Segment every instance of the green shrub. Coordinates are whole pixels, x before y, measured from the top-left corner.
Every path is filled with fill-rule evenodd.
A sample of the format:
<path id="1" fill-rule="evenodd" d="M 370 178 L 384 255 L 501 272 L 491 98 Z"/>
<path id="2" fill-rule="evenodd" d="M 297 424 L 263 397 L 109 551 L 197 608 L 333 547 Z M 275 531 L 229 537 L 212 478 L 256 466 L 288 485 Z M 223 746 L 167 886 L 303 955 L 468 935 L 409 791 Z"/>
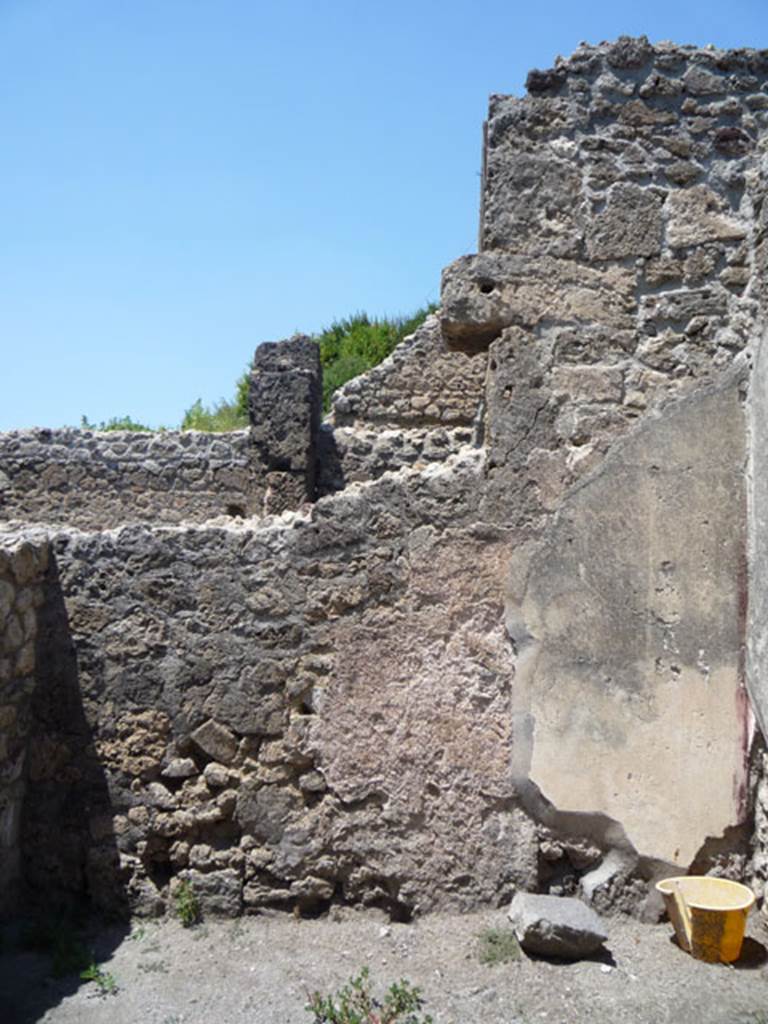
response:
<path id="1" fill-rule="evenodd" d="M 370 991 L 369 969 L 364 966 L 357 976 L 351 979 L 335 994 L 324 996 L 316 992 L 312 995 L 306 1008 L 314 1017 L 314 1024 L 432 1024 L 432 1018 L 428 1015 L 422 1016 L 420 1012 L 423 1002 L 419 989 L 405 980 L 391 984 L 382 1002 L 373 998 Z"/>
<path id="2" fill-rule="evenodd" d="M 91 959 L 89 966 L 80 972 L 80 979 L 87 981 L 93 981 L 97 986 L 101 995 L 113 995 L 117 993 L 118 987 L 116 980 L 112 974 L 105 972 L 96 964 L 94 959 Z"/>
<path id="3" fill-rule="evenodd" d="M 210 432 L 225 432 L 241 429 L 248 426 L 248 416 L 240 411 L 237 399 L 234 403 L 222 400 L 211 407 L 204 406 L 199 398 L 193 405 L 186 410 L 181 426 L 181 430 L 196 430 Z"/>
<path id="4" fill-rule="evenodd" d="M 185 928 L 195 926 L 201 919 L 201 912 L 198 899 L 191 884 L 186 880 L 181 880 L 176 888 L 173 899 L 176 914 Z"/>

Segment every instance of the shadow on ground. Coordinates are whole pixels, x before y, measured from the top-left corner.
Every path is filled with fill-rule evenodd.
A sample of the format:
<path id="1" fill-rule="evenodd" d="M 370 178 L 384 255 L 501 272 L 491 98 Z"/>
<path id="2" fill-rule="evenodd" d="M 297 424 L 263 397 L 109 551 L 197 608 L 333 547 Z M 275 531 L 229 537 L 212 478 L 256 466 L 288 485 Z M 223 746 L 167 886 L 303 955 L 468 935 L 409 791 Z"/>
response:
<path id="1" fill-rule="evenodd" d="M 106 776 L 96 750 L 81 688 L 78 660 L 55 558 L 51 559 L 45 582 L 45 599 L 39 614 L 35 677 L 26 760 L 26 789 L 22 811 L 21 836 L 23 886 L 16 895 L 17 914 L 0 925 L 0 1023 L 5 1024 L 33 1024 L 85 983 L 99 988 L 99 965 L 109 958 L 129 932 L 127 923 L 105 928 L 105 916 L 111 921 L 128 921 L 127 906 L 119 872 L 119 854 L 112 826 L 113 812 Z M 79 976 L 90 969 L 96 980 L 89 982 Z"/>

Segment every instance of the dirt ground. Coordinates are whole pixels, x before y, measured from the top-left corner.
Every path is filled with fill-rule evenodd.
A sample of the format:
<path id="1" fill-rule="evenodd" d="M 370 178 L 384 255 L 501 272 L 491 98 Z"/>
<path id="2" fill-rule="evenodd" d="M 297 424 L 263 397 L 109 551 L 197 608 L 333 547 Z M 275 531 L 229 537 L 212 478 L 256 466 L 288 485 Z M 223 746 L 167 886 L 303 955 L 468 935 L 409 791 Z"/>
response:
<path id="1" fill-rule="evenodd" d="M 380 995 L 394 981 L 405 978 L 422 988 L 425 1012 L 438 1024 L 609 1024 L 689 1024 L 768 1024 L 768 932 L 753 918 L 740 962 L 736 966 L 710 965 L 695 961 L 672 942 L 670 924 L 650 926 L 626 919 L 610 920 L 606 953 L 590 960 L 566 964 L 524 957 L 516 962 L 488 966 L 479 962 L 480 934 L 490 928 L 506 928 L 505 911 L 428 916 L 408 924 L 394 924 L 377 912 L 342 910 L 318 920 L 298 920 L 288 915 L 205 922 L 187 930 L 174 920 L 134 924 L 132 929 L 92 932 L 86 939 L 113 994 L 102 994 L 96 982 L 52 977 L 50 956 L 22 951 L 11 933 L 5 936 L 0 965 L 0 1024 L 313 1024 L 313 1015 L 305 1009 L 309 992 L 331 993 L 367 964 L 375 994 Z"/>

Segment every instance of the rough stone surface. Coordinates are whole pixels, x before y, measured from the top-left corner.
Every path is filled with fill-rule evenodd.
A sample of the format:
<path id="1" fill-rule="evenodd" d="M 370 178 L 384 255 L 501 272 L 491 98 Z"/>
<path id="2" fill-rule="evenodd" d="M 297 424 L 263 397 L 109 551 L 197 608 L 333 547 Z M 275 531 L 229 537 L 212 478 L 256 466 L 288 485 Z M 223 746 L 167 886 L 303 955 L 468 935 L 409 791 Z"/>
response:
<path id="1" fill-rule="evenodd" d="M 3 519 L 77 526 L 86 529 L 106 529 L 123 522 L 143 521 L 160 522 L 200 521 L 219 515 L 248 515 L 260 510 L 264 487 L 256 478 L 249 435 L 246 430 L 225 435 L 170 431 L 154 433 L 120 432 L 100 433 L 70 429 L 37 429 L 0 434 L 0 465 L 8 483 L 0 489 L 0 515 Z"/>
<path id="2" fill-rule="evenodd" d="M 593 260 L 615 259 L 626 257 L 653 256 L 661 252 L 663 235 L 662 209 L 663 203 L 661 195 L 633 184 L 616 184 L 608 193 L 605 209 L 594 218 L 588 241 L 588 253 Z"/>
<path id="3" fill-rule="evenodd" d="M 310 338 L 298 336 L 288 341 L 263 343 L 257 348 L 250 379 L 249 408 L 252 440 L 268 482 L 264 508 L 268 512 L 280 512 L 316 498 L 316 440 L 321 416 L 322 390 L 319 348 Z"/>
<path id="4" fill-rule="evenodd" d="M 438 317 L 432 315 L 382 363 L 346 384 L 335 393 L 333 400 L 333 420 L 336 425 L 362 424 L 379 430 L 391 428 L 421 429 L 438 427 L 453 428 L 470 426 L 475 422 L 483 396 L 487 361 L 487 353 L 457 355 L 448 349 L 443 338 Z"/>
<path id="5" fill-rule="evenodd" d="M 595 953 L 608 938 L 607 930 L 594 910 L 575 898 L 525 893 L 516 893 L 509 910 L 509 916 L 520 944 L 525 951 L 532 954 L 570 959 L 581 959 Z"/>
<path id="6" fill-rule="evenodd" d="M 45 536 L 29 535 L 0 537 L 0 917 L 18 908 L 23 867 L 23 852 L 21 840 L 21 821 L 29 764 L 29 743 L 39 609 L 43 600 L 43 579 L 48 563 L 48 544 Z"/>
<path id="7" fill-rule="evenodd" d="M 548 256 L 536 258 L 499 252 L 463 257 L 443 271 L 442 288 L 441 323 L 446 340 L 457 347 L 472 347 L 486 344 L 499 335 L 504 328 L 513 324 L 534 328 L 548 321 L 556 321 L 603 326 L 615 329 L 631 328 L 636 307 L 634 275 L 622 266 L 603 268 Z"/>

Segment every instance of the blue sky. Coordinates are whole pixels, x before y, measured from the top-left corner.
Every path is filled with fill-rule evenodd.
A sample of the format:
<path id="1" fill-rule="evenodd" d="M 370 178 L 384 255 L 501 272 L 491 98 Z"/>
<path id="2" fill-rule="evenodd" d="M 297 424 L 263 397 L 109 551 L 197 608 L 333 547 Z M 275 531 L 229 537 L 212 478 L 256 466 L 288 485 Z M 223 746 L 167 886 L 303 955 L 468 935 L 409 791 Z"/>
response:
<path id="1" fill-rule="evenodd" d="M 489 92 L 521 93 L 527 71 L 571 52 L 582 39 L 593 43 L 625 33 L 702 44 L 768 47 L 767 0 L 547 3 L 445 0 L 371 2 L 344 0 L 130 0 L 0 0 L 0 267 L 1 429 L 78 424 L 83 413 L 93 422 L 127 414 L 150 424 L 176 425 L 196 397 L 207 403 L 228 396 L 258 343 L 318 329 L 358 309 L 373 315 L 406 313 L 438 296 L 440 267 L 476 246 L 481 130 Z"/>

